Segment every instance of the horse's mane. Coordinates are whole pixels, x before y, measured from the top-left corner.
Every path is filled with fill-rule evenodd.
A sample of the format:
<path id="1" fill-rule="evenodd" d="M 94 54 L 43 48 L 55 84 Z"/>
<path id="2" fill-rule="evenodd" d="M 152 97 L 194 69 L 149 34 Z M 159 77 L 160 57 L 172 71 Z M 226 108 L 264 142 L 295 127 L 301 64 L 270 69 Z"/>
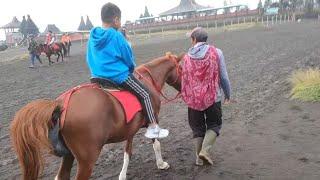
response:
<path id="1" fill-rule="evenodd" d="M 138 68 L 139 68 L 144 65 L 145 66 L 152 67 L 157 66 L 163 62 L 163 61 L 168 60 L 169 60 L 170 56 L 176 56 L 174 55 L 170 52 L 166 52 L 166 55 L 161 57 L 157 57 L 159 58 L 154 59 L 151 61 L 143 64 L 137 67 Z M 181 54 L 178 58 L 181 58 Z"/>
<path id="2" fill-rule="evenodd" d="M 153 60 L 144 64 L 145 65 L 155 67 L 153 66 L 158 66 L 160 64 L 164 61 L 168 59 L 168 57 L 166 56 L 162 56 L 164 57 L 160 57 Z"/>

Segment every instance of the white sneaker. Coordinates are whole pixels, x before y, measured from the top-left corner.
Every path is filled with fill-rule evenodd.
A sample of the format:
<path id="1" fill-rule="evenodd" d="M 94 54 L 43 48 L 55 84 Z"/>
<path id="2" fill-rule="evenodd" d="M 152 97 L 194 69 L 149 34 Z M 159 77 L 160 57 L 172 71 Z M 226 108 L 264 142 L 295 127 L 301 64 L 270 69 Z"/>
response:
<path id="1" fill-rule="evenodd" d="M 168 136 L 169 132 L 167 129 L 163 129 L 161 128 L 157 125 L 154 127 L 150 127 L 150 125 L 147 129 L 146 134 L 145 132 L 145 137 L 152 139 L 155 139 L 164 138 Z"/>

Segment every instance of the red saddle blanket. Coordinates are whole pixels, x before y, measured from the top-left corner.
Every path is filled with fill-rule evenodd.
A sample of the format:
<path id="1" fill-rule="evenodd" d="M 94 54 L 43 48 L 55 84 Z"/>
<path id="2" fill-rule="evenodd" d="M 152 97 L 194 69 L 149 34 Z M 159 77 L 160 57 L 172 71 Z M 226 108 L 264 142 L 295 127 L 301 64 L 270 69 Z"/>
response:
<path id="1" fill-rule="evenodd" d="M 127 91 L 108 91 L 111 95 L 115 97 L 120 103 L 121 104 L 125 114 L 126 120 L 127 124 L 128 123 L 132 120 L 136 113 L 142 110 L 142 107 L 139 101 L 136 96 L 131 93 Z M 62 129 L 63 128 L 70 99 L 73 93 L 82 88 L 97 88 L 102 90 L 99 85 L 91 83 L 87 83 L 89 84 L 83 84 L 75 87 L 65 92 L 58 97 L 57 100 L 61 100 L 63 103 L 63 111 L 60 120 L 60 129 Z"/>
<path id="2" fill-rule="evenodd" d="M 60 49 L 59 45 L 55 43 L 55 44 L 52 45 L 52 50 L 55 51 L 59 51 Z"/>

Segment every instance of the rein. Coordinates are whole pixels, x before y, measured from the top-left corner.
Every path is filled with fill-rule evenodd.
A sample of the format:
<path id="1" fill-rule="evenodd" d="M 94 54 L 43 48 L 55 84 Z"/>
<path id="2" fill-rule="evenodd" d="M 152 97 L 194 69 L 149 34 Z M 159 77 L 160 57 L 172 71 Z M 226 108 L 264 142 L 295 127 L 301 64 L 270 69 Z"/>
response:
<path id="1" fill-rule="evenodd" d="M 181 92 L 178 92 L 175 97 L 171 98 L 167 97 L 163 92 L 161 88 L 161 87 L 158 86 L 154 79 L 152 75 L 152 73 L 145 65 L 141 65 L 141 67 L 139 67 L 148 73 L 151 80 L 151 81 L 144 76 L 140 73 L 137 71 L 134 72 L 139 76 L 139 79 L 143 79 L 145 80 L 155 88 L 156 90 L 165 100 L 164 102 L 161 102 L 161 104 L 166 104 L 175 100 L 181 97 Z M 171 58 L 171 55 L 167 55 L 171 61 L 173 61 L 175 64 L 176 70 L 178 75 L 176 79 L 172 82 L 171 82 L 167 84 L 171 85 L 177 82 L 179 78 L 181 73 L 179 69 L 179 67 L 177 61 Z"/>

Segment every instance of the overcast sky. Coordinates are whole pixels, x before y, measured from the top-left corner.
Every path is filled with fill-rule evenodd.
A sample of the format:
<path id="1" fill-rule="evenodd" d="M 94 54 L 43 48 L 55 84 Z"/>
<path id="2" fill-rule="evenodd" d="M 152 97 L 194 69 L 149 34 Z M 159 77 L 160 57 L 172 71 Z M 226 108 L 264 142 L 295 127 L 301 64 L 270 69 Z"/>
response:
<path id="1" fill-rule="evenodd" d="M 150 13 L 156 16 L 160 13 L 176 6 L 179 4 L 180 0 L 1 0 L 0 5 L 0 27 L 10 22 L 15 15 L 21 21 L 23 15 L 29 14 L 40 30 L 40 32 L 43 32 L 48 24 L 54 24 L 63 31 L 75 31 L 79 25 L 81 16 L 89 16 L 94 26 L 98 26 L 101 24 L 100 19 L 100 10 L 103 4 L 108 2 L 112 2 L 119 6 L 122 11 L 122 20 L 123 24 L 127 20 L 133 21 L 138 18 L 140 14 L 144 12 L 145 5 L 147 6 Z M 196 0 L 197 3 L 206 6 L 221 7 L 223 4 L 223 0 Z M 256 8 L 259 0 L 232 0 L 232 4 L 244 4 L 248 5 L 250 9 Z M 0 29 L 0 39 L 4 40 L 4 31 Z"/>

